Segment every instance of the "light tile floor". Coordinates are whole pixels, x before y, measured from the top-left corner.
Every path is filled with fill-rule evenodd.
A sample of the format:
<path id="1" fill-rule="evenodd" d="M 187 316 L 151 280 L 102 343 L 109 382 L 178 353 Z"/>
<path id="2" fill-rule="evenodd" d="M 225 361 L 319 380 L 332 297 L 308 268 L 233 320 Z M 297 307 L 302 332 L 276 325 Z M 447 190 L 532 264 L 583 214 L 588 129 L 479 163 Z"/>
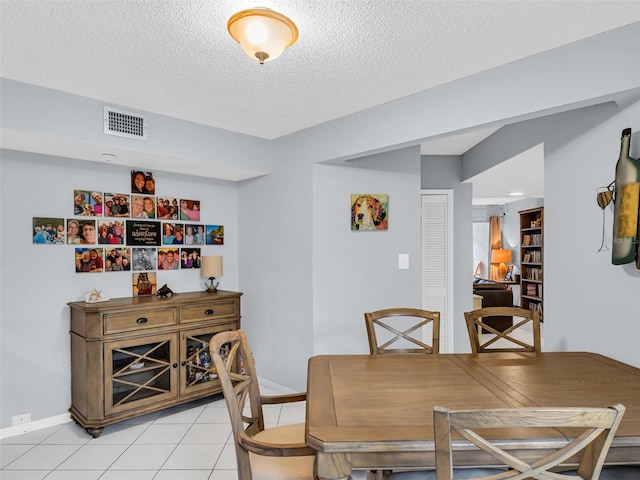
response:
<path id="1" fill-rule="evenodd" d="M 0 440 L 0 480 L 237 480 L 236 466 L 228 414 L 222 394 L 108 426 L 99 438 L 94 439 L 81 427 L 72 422 Z M 264 406 L 265 423 L 267 427 L 305 422 L 305 407 L 303 403 Z M 531 341 L 532 333 L 525 330 L 516 335 L 523 340 Z M 352 476 L 354 480 L 364 480 L 367 473 L 357 470 Z M 263 388 L 265 394 L 274 393 Z"/>
<path id="2" fill-rule="evenodd" d="M 0 479 L 7 480 L 237 480 L 236 464 L 228 414 L 222 394 L 126 421 L 106 427 L 99 438 L 94 439 L 81 427 L 72 422 L 0 440 Z M 305 422 L 305 404 L 268 405 L 264 407 L 266 427 Z M 366 476 L 364 472 L 354 472 L 353 480 L 364 480 Z"/>

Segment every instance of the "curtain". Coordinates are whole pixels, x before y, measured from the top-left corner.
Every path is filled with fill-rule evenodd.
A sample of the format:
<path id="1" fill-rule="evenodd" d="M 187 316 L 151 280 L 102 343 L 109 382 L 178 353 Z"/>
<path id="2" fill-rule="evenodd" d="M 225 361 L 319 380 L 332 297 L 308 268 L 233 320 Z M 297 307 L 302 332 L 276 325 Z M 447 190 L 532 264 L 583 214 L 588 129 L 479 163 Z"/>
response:
<path id="1" fill-rule="evenodd" d="M 490 229 L 489 233 L 490 237 L 489 242 L 490 249 L 489 256 L 489 262 L 491 258 L 491 251 L 495 249 L 501 249 L 501 217 L 497 216 L 491 216 L 489 220 L 490 220 Z M 498 279 L 498 265 L 490 263 L 489 279 L 494 280 Z"/>

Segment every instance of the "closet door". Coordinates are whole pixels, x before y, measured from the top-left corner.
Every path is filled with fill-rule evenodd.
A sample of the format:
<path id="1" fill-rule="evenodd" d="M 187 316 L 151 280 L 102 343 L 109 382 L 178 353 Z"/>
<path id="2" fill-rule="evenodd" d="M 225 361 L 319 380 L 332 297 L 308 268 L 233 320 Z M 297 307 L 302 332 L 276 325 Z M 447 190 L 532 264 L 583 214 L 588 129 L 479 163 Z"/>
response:
<path id="1" fill-rule="evenodd" d="M 453 351 L 453 319 L 450 318 L 453 312 L 453 190 L 422 190 L 421 195 L 422 270 L 422 309 L 441 312 L 440 353 L 448 353 Z M 423 335 L 426 342 L 430 342 L 432 334 L 431 330 L 424 330 Z"/>

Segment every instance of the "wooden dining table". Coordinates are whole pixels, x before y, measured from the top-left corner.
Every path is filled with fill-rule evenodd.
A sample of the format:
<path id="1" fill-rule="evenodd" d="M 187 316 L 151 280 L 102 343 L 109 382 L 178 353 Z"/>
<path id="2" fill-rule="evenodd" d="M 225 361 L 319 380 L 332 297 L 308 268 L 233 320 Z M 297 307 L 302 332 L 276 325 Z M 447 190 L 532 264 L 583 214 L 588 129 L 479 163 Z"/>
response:
<path id="1" fill-rule="evenodd" d="M 607 464 L 622 463 L 640 463 L 640 369 L 598 354 L 583 352 L 545 352 L 541 353 L 503 353 L 465 354 L 321 355 L 310 358 L 308 365 L 306 420 L 306 443 L 317 450 L 317 477 L 322 480 L 347 480 L 353 469 L 408 469 L 435 468 L 432 409 L 437 405 L 457 409 L 551 406 L 601 407 L 621 403 L 627 408 L 607 458 Z M 572 433 L 561 429 L 546 429 L 540 441 L 539 434 L 519 432 L 504 440 L 510 447 L 529 454 L 562 447 Z M 454 457 L 455 464 L 478 465 L 482 457 L 467 452 Z M 527 436 L 536 434 L 536 442 Z"/>

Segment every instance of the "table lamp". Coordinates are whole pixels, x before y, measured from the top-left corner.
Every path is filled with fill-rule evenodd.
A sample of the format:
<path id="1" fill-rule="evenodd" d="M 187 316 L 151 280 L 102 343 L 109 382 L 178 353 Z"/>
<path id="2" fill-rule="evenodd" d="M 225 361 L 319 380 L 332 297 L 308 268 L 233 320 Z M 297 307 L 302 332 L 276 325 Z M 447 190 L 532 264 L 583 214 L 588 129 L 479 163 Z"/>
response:
<path id="1" fill-rule="evenodd" d="M 216 281 L 216 277 L 221 277 L 223 274 L 223 256 L 203 256 L 202 259 L 201 272 L 201 276 L 209 279 L 209 283 L 205 283 L 207 293 L 213 293 L 217 292 L 218 281 Z"/>
<path id="2" fill-rule="evenodd" d="M 493 249 L 491 257 L 491 263 L 495 264 L 499 264 L 498 269 L 498 279 L 504 279 L 506 275 L 507 268 L 505 264 L 507 263 L 511 263 L 512 259 L 511 252 L 510 250 L 500 249 Z"/>

